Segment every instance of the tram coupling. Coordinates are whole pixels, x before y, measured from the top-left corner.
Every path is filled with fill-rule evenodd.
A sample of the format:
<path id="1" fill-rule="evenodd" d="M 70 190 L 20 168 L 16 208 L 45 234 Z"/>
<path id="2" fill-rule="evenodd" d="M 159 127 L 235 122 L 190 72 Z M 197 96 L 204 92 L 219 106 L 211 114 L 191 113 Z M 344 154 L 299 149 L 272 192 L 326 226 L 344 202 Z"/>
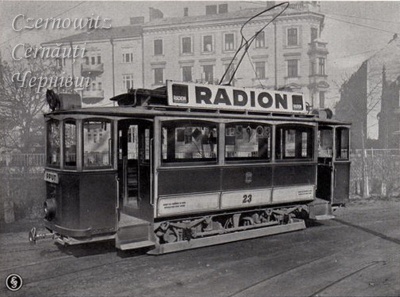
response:
<path id="1" fill-rule="evenodd" d="M 32 245 L 36 244 L 36 241 L 39 240 L 43 239 L 50 238 L 54 239 L 55 235 L 54 233 L 37 233 L 37 231 L 36 227 L 33 227 L 29 232 L 29 241 Z"/>

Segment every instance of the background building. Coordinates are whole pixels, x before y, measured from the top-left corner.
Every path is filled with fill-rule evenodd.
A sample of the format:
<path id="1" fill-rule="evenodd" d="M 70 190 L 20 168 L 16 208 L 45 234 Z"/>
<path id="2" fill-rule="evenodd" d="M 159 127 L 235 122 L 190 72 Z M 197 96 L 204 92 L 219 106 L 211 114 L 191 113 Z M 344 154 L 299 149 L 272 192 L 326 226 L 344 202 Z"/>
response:
<path id="1" fill-rule="evenodd" d="M 379 143 L 381 148 L 386 149 L 400 149 L 400 74 L 394 82 L 388 82 L 386 78 L 386 71 L 384 67 L 382 77 L 382 89 L 381 110 L 378 115 L 379 125 Z"/>
<path id="2" fill-rule="evenodd" d="M 281 16 L 272 21 L 281 8 L 262 14 L 241 28 L 247 20 L 263 11 L 265 9 L 244 9 L 230 12 L 227 4 L 209 5 L 205 7 L 204 15 L 191 16 L 189 7 L 182 7 L 182 17 L 165 18 L 159 9 L 150 8 L 148 22 L 144 22 L 144 17 L 131 18 L 131 25 L 104 30 L 93 30 L 44 44 L 48 46 L 71 46 L 79 44 L 86 49 L 85 58 L 75 61 L 60 61 L 67 75 L 91 77 L 91 84 L 86 90 L 76 90 L 81 93 L 84 103 L 110 104 L 108 98 L 124 92 L 130 88 L 154 88 L 164 85 L 166 80 L 190 81 L 208 83 L 218 83 L 226 72 L 223 83 L 227 83 L 240 60 L 241 53 L 233 60 L 235 53 L 244 43 L 241 33 L 248 40 L 260 31 L 256 38 L 249 48 L 231 84 L 246 87 L 262 87 L 270 89 L 285 89 L 304 93 L 307 100 L 314 108 L 325 108 L 325 94 L 328 89 L 326 63 L 328 52 L 325 42 L 320 39 L 324 23 L 324 16 L 320 14 L 318 2 L 314 1 L 294 2 Z M 268 5 L 273 6 L 274 1 Z"/>
<path id="3" fill-rule="evenodd" d="M 107 29 L 93 29 L 86 32 L 50 42 L 42 45 L 49 47 L 55 46 L 64 47 L 75 47 L 85 50 L 84 57 L 77 58 L 74 62 L 72 58 L 66 59 L 59 59 L 57 62 L 62 69 L 65 76 L 71 75 L 74 77 L 90 77 L 90 84 L 87 88 L 74 90 L 80 94 L 84 104 L 95 104 L 93 103 L 107 104 L 110 98 L 118 94 L 125 93 L 129 88 L 143 87 L 142 70 L 142 27 L 134 22 L 142 21 L 142 18 L 136 19 L 136 18 L 131 19 L 132 25 Z"/>
<path id="4" fill-rule="evenodd" d="M 394 136 L 388 135 L 388 131 L 398 131 L 398 123 L 396 128 L 387 128 L 397 123 L 395 113 L 399 106 L 398 98 L 396 102 L 395 86 L 390 90 L 390 86 L 396 82 L 400 73 L 400 39 L 396 33 L 387 45 L 364 62 L 360 67 L 341 87 L 341 96 L 340 100 L 336 106 L 336 115 L 341 120 L 352 122 L 352 148 L 362 148 L 363 137 L 364 137 L 365 147 L 387 148 L 388 142 L 386 138 Z M 381 126 L 384 122 L 391 124 L 387 125 Z M 380 122 L 378 116 L 380 114 Z"/>

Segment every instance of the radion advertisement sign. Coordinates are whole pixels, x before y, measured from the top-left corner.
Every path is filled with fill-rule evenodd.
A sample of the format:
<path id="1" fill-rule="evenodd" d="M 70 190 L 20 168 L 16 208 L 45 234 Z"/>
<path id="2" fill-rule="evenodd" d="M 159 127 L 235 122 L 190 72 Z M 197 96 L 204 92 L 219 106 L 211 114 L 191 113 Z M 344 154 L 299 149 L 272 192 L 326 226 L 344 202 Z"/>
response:
<path id="1" fill-rule="evenodd" d="M 276 112 L 301 113 L 306 114 L 307 110 L 303 94 L 297 93 L 249 88 L 242 88 L 230 86 L 210 85 L 169 81 L 167 81 L 168 103 L 171 106 L 176 106 L 192 108 L 206 108 L 232 110 L 244 110 L 253 111 Z"/>

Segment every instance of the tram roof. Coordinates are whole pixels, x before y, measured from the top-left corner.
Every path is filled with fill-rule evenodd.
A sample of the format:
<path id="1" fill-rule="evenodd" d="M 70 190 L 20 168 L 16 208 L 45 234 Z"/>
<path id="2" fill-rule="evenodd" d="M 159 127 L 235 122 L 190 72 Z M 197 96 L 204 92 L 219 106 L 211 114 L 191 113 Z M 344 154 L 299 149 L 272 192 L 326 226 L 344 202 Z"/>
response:
<path id="1" fill-rule="evenodd" d="M 183 118 L 191 117 L 195 119 L 205 118 L 210 119 L 214 119 L 218 118 L 229 119 L 266 120 L 305 122 L 315 122 L 328 125 L 349 125 L 351 124 L 334 119 L 323 119 L 311 114 L 305 115 L 301 115 L 289 113 L 273 113 L 250 111 L 245 110 L 241 111 L 229 112 L 222 110 L 198 109 L 189 109 L 160 106 L 137 106 L 137 107 L 121 106 L 109 107 L 97 107 L 81 108 L 66 110 L 58 110 L 44 115 L 47 117 L 55 116 L 59 115 L 64 117 L 68 115 L 75 116 L 73 115 L 88 116 L 121 117 L 131 117 L 152 118 L 160 116 Z"/>

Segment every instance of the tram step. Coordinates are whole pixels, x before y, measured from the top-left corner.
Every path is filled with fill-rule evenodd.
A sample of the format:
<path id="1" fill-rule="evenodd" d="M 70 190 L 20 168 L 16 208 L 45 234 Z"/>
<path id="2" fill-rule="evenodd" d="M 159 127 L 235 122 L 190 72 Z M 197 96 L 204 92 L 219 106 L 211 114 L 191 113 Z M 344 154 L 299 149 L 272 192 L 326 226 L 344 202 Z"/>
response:
<path id="1" fill-rule="evenodd" d="M 120 244 L 119 249 L 122 250 L 129 250 L 143 248 L 149 247 L 153 247 L 155 246 L 154 242 L 148 240 L 144 240 L 146 241 L 135 242 Z"/>
<path id="2" fill-rule="evenodd" d="M 317 197 L 314 201 L 309 204 L 308 204 L 310 212 L 310 219 L 317 220 L 325 220 L 332 219 L 335 217 L 332 213 L 332 207 L 329 201 L 324 200 Z"/>
<path id="3" fill-rule="evenodd" d="M 136 218 L 125 214 L 121 214 L 116 239 L 116 247 L 119 249 L 124 250 L 137 248 L 154 245 L 149 239 L 150 229 L 151 224 L 147 221 Z"/>

